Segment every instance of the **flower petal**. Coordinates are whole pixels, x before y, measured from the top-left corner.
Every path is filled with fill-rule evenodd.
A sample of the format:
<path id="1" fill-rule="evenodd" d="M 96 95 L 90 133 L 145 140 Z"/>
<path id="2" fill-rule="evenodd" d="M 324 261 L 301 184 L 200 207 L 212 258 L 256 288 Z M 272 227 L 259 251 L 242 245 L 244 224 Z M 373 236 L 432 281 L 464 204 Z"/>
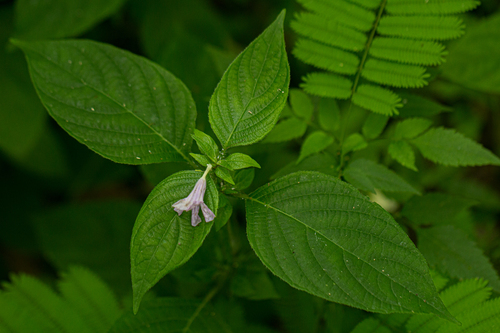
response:
<path id="1" fill-rule="evenodd" d="M 201 219 L 199 215 L 198 215 L 200 207 L 198 204 L 197 206 L 193 207 L 192 211 L 191 222 L 192 226 L 195 227 L 201 222 Z"/>
<path id="2" fill-rule="evenodd" d="M 200 205 L 201 205 L 202 212 L 204 216 L 206 222 L 210 222 L 214 220 L 215 216 L 215 215 L 203 201 Z"/>

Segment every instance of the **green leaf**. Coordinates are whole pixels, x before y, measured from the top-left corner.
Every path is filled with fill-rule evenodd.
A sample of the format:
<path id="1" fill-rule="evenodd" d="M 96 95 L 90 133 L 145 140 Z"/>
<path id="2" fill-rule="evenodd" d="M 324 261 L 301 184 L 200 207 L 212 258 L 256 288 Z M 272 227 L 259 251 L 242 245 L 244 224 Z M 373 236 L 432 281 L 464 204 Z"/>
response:
<path id="1" fill-rule="evenodd" d="M 22 48 L 26 55 L 33 82 L 42 102 L 52 117 L 72 136 L 99 154 L 116 162 L 130 164 L 145 164 L 172 161 L 188 161 L 187 154 L 191 145 L 191 134 L 195 126 L 196 112 L 194 102 L 185 85 L 167 71 L 146 59 L 105 44 L 82 40 L 66 40 L 49 42 L 29 42 L 13 41 L 14 44 Z"/>
<path id="2" fill-rule="evenodd" d="M 360 84 L 352 97 L 352 102 L 357 105 L 379 114 L 390 116 L 398 113 L 398 109 L 402 106 L 400 97 L 390 90 L 377 86 L 366 84 Z"/>
<path id="3" fill-rule="evenodd" d="M 443 76 L 454 82 L 472 89 L 492 93 L 500 93 L 500 71 L 498 67 L 498 60 L 500 57 L 500 47 L 498 43 L 500 36 L 500 15 L 497 11 L 497 13 L 482 19 L 476 24 L 467 29 L 467 34 L 455 44 L 450 46 L 449 56 L 441 68 Z M 487 50 L 487 52 L 478 52 L 478 50 Z"/>
<path id="4" fill-rule="evenodd" d="M 247 188 L 252 184 L 254 177 L 255 173 L 255 169 L 251 168 L 249 169 L 245 169 L 235 172 L 234 180 L 235 182 L 235 187 L 240 190 L 246 189 Z"/>
<path id="5" fill-rule="evenodd" d="M 357 133 L 353 133 L 346 138 L 342 146 L 342 155 L 344 155 L 352 151 L 355 151 L 363 149 L 367 147 L 367 143 L 365 139 L 359 134 Z"/>
<path id="6" fill-rule="evenodd" d="M 68 204 L 37 213 L 32 219 L 38 242 L 44 257 L 55 267 L 59 270 L 67 270 L 68 266 L 77 264 L 89 268 L 114 288 L 115 292 L 128 292 L 130 285 L 130 259 L 128 254 L 130 247 L 130 236 L 134 221 L 141 207 L 137 202 L 128 200 L 114 201 L 105 200 L 98 202 L 88 202 L 77 204 Z"/>
<path id="7" fill-rule="evenodd" d="M 362 128 L 362 132 L 364 136 L 368 139 L 374 139 L 378 137 L 383 131 L 387 123 L 389 118 L 386 116 L 373 113 L 370 113 L 367 118 Z"/>
<path id="8" fill-rule="evenodd" d="M 361 189 L 375 193 L 374 188 L 378 189 L 382 191 L 419 194 L 419 192 L 393 171 L 382 165 L 366 159 L 357 159 L 349 164 L 344 171 L 344 177 L 352 184 Z"/>
<path id="9" fill-rule="evenodd" d="M 208 157 L 212 162 L 216 162 L 217 161 L 217 157 L 219 150 L 217 145 L 215 141 L 208 135 L 196 129 L 194 129 L 194 133 L 192 135 L 193 138 L 196 142 L 200 151 Z"/>
<path id="10" fill-rule="evenodd" d="M 209 111 L 210 124 L 221 143 L 223 148 L 252 144 L 262 139 L 274 126 L 287 100 L 290 76 L 287 56 L 284 43 L 283 26 L 285 12 L 283 11 L 273 23 L 242 52 L 231 64 L 223 76 L 210 100 Z"/>
<path id="11" fill-rule="evenodd" d="M 400 95 L 402 104 L 403 107 L 399 109 L 399 117 L 427 117 L 436 115 L 442 112 L 447 112 L 451 111 L 451 108 L 440 104 L 432 100 L 427 99 L 423 97 L 405 92 L 401 91 L 397 93 Z"/>
<path id="12" fill-rule="evenodd" d="M 323 129 L 327 131 L 332 132 L 339 129 L 340 125 L 340 111 L 337 103 L 335 99 L 327 98 L 321 98 L 319 103 L 318 110 L 318 120 L 320 125 Z"/>
<path id="13" fill-rule="evenodd" d="M 408 15 L 394 16 L 387 15 L 382 17 L 377 28 L 377 32 L 382 35 L 396 36 L 413 39 L 440 40 L 454 39 L 464 35 L 464 25 L 461 19 L 455 16 Z"/>
<path id="14" fill-rule="evenodd" d="M 479 144 L 467 138 L 461 134 L 451 129 L 447 129 L 440 127 L 431 129 L 422 135 L 410 141 L 421 151 L 422 155 L 433 162 L 449 166 L 465 166 L 488 165 L 500 165 L 500 159 L 491 152 L 483 147 Z"/>
<path id="15" fill-rule="evenodd" d="M 444 62 L 444 58 L 447 53 L 444 46 L 440 43 L 432 41 L 415 40 L 400 38 L 396 38 L 376 37 L 373 41 L 369 50 L 370 55 L 379 58 L 410 64 L 434 66 L 439 65 Z"/>
<path id="16" fill-rule="evenodd" d="M 10 331 L 17 332 L 50 332 L 57 333 L 76 332 L 89 333 L 94 332 L 88 324 L 75 309 L 70 306 L 67 302 L 46 285 L 33 277 L 27 275 L 11 276 L 12 283 L 3 283 L 4 291 L 0 295 L 0 326 L 5 321 Z M 4 314 L 10 312 L 15 315 L 13 317 L 1 316 Z"/>
<path id="17" fill-rule="evenodd" d="M 275 179 L 289 174 L 294 172 L 301 171 L 317 171 L 326 174 L 334 176 L 338 176 L 338 171 L 336 168 L 339 163 L 338 159 L 337 159 L 331 154 L 324 152 L 317 154 L 311 155 L 303 159 L 300 163 L 292 162 L 270 177 L 271 179 Z"/>
<path id="18" fill-rule="evenodd" d="M 476 0 L 458 0 L 436 1 L 426 1 L 428 2 L 417 0 L 393 0 L 388 2 L 386 9 L 389 14 L 406 14 L 411 13 L 412 15 L 419 14 L 435 15 L 442 14 L 453 14 L 465 12 L 475 8 L 481 3 Z"/>
<path id="19" fill-rule="evenodd" d="M 305 140 L 301 148 L 300 155 L 295 164 L 299 164 L 302 160 L 308 156 L 319 152 L 325 149 L 329 146 L 334 142 L 334 138 L 322 131 L 317 131 L 310 134 Z"/>
<path id="20" fill-rule="evenodd" d="M 307 120 L 305 121 L 310 121 L 314 110 L 314 107 L 311 100 L 309 96 L 299 89 L 291 89 L 289 93 L 290 105 L 294 112 L 298 117 Z"/>
<path id="21" fill-rule="evenodd" d="M 450 221 L 460 213 L 474 204 L 475 202 L 469 199 L 442 193 L 429 193 L 419 197 L 415 196 L 408 200 L 400 213 L 406 217 L 414 223 L 418 225 L 443 225 Z"/>
<path id="22" fill-rule="evenodd" d="M 25 0 L 16 1 L 16 32 L 15 37 L 23 39 L 52 39 L 75 36 L 85 32 L 98 23 L 118 11 L 125 1 L 121 0 L 58 0 L 35 1 Z"/>
<path id="23" fill-rule="evenodd" d="M 419 118 L 411 118 L 400 122 L 396 126 L 394 136 L 393 138 L 396 140 L 405 139 L 411 139 L 417 136 L 426 130 L 432 125 L 432 121 L 427 119 Z"/>
<path id="24" fill-rule="evenodd" d="M 435 268 L 451 277 L 460 279 L 481 277 L 489 281 L 489 286 L 493 288 L 496 292 L 500 292 L 500 280 L 497 273 L 488 259 L 477 246 L 475 243 L 468 239 L 467 235 L 462 231 L 450 225 L 421 229 L 418 230 L 418 248 L 426 258 L 430 266 Z"/>
<path id="25" fill-rule="evenodd" d="M 233 185 L 235 185 L 235 183 L 231 175 L 231 174 L 226 168 L 222 167 L 217 167 L 215 170 L 215 172 L 216 176 L 225 181 Z"/>
<path id="26" fill-rule="evenodd" d="M 188 196 L 202 175 L 200 171 L 182 171 L 169 177 L 156 186 L 146 200 L 137 217 L 132 234 L 130 249 L 131 269 L 133 293 L 134 313 L 138 311 L 139 305 L 144 294 L 164 276 L 174 269 L 186 262 L 199 248 L 212 227 L 213 223 L 202 223 L 196 227 L 191 226 L 191 212 L 185 212 L 179 216 L 171 205 Z M 217 212 L 218 202 L 218 193 L 214 183 L 208 176 L 204 201 L 213 212 Z"/>
<path id="27" fill-rule="evenodd" d="M 275 299 L 280 298 L 269 275 L 269 273 L 256 256 L 252 256 L 249 260 L 242 262 L 236 269 L 235 275 L 231 281 L 231 291 L 237 296 L 253 300 Z"/>
<path id="28" fill-rule="evenodd" d="M 234 170 L 247 168 L 252 167 L 260 168 L 260 165 L 253 159 L 249 156 L 245 154 L 239 153 L 235 153 L 230 155 L 225 159 L 219 162 L 220 165 L 230 170 Z"/>
<path id="29" fill-rule="evenodd" d="M 216 230 L 217 231 L 219 231 L 229 220 L 232 214 L 233 210 L 233 208 L 231 204 L 225 195 L 221 194 L 219 196 L 219 205 L 216 218 L 215 218 L 214 222 Z"/>
<path id="30" fill-rule="evenodd" d="M 307 129 L 307 125 L 304 121 L 294 117 L 289 118 L 279 122 L 264 139 L 262 142 L 265 143 L 275 143 L 288 141 L 293 139 L 302 137 Z"/>
<path id="31" fill-rule="evenodd" d="M 247 231 L 250 244 L 265 266 L 291 286 L 328 300 L 379 313 L 402 312 L 433 313 L 445 318 L 453 320 L 437 295 L 425 261 L 406 234 L 390 215 L 378 205 L 373 203 L 351 186 L 333 177 L 313 172 L 298 172 L 284 177 L 265 185 L 252 193 L 246 203 Z"/>
<path id="32" fill-rule="evenodd" d="M 374 58 L 371 58 L 367 60 L 361 73 L 363 77 L 370 81 L 392 86 L 406 88 L 420 88 L 428 84 L 427 83 L 426 79 L 430 76 L 424 67 L 405 64 L 400 64 L 393 62 L 382 60 L 378 60 Z"/>
<path id="33" fill-rule="evenodd" d="M 98 332 L 106 333 L 121 314 L 121 311 L 115 296 L 108 286 L 101 281 L 96 275 L 87 269 L 73 266 L 69 268 L 68 272 L 63 274 L 58 286 L 64 299 L 74 308 L 91 328 L 93 332 L 100 333 Z"/>
<path id="34" fill-rule="evenodd" d="M 335 74 L 315 72 L 312 72 L 302 79 L 305 81 L 299 86 L 306 92 L 313 95 L 330 98 L 344 99 L 348 99 L 351 95 L 352 81 L 344 77 Z"/>
<path id="35" fill-rule="evenodd" d="M 364 320 L 357 325 L 354 330 L 351 331 L 351 333 L 391 333 L 391 330 L 390 330 L 382 324 L 379 320 L 372 317 L 371 317 Z"/>
<path id="36" fill-rule="evenodd" d="M 195 159 L 198 163 L 205 167 L 212 162 L 204 155 L 191 153 L 189 155 Z"/>
<path id="37" fill-rule="evenodd" d="M 415 155 L 413 150 L 411 146 L 405 141 L 396 141 L 390 143 L 388 147 L 388 152 L 392 158 L 394 158 L 397 162 L 406 167 L 414 171 L 418 171 L 415 165 Z"/>
<path id="38" fill-rule="evenodd" d="M 205 333 L 210 332 L 231 333 L 229 327 L 222 321 L 221 316 L 214 311 L 212 307 L 208 305 L 201 307 L 201 301 L 194 299 L 172 298 L 159 298 L 157 299 L 145 301 L 139 313 L 135 314 L 130 310 L 117 321 L 109 332 L 114 333 L 130 332 L 143 333 L 163 332 L 168 333 L 186 332 L 193 333 Z"/>

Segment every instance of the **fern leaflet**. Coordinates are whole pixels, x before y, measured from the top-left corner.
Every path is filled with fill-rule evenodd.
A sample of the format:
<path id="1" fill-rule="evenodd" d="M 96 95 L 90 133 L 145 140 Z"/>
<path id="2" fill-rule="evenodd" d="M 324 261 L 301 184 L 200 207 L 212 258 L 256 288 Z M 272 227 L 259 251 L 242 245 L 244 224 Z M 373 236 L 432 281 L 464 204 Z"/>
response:
<path id="1" fill-rule="evenodd" d="M 310 94 L 325 97 L 332 97 L 340 99 L 348 99 L 351 95 L 352 81 L 344 77 L 337 75 L 324 73 L 314 72 L 308 74 L 304 79 L 305 83 L 301 84 L 301 88 L 306 92 Z"/>
<path id="2" fill-rule="evenodd" d="M 444 57 L 447 53 L 444 46 L 438 42 L 428 41 L 420 41 L 401 38 L 395 38 L 380 37 L 375 38 L 370 49 L 370 55 L 375 57 L 404 63 L 420 65 L 439 65 L 444 61 Z"/>
<path id="3" fill-rule="evenodd" d="M 480 2 L 476 0 L 429 0 L 425 1 L 419 0 L 392 0 L 388 2 L 386 9 L 389 14 L 401 14 L 405 15 L 409 13 L 418 14 L 434 15 L 447 14 L 453 14 L 465 12 L 476 8 Z"/>

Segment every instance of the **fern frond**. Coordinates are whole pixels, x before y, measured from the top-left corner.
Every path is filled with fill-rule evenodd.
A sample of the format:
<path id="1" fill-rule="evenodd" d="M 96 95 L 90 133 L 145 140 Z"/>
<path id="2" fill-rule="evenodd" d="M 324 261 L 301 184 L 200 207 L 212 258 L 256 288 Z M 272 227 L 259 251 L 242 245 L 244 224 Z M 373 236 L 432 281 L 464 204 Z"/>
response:
<path id="1" fill-rule="evenodd" d="M 372 59 L 367 60 L 361 74 L 365 78 L 371 81 L 396 87 L 411 88 L 419 88 L 427 85 L 427 81 L 425 79 L 431 75 L 425 73 L 426 69 L 422 67 L 413 65 L 401 64 L 370 58 Z"/>
<path id="2" fill-rule="evenodd" d="M 380 5 L 381 1 L 382 0 L 349 0 L 352 2 L 360 5 L 366 8 L 370 9 L 374 9 L 378 7 Z"/>
<path id="3" fill-rule="evenodd" d="M 297 33 L 326 44 L 348 50 L 357 52 L 363 49 L 366 43 L 367 39 L 366 35 L 352 28 L 345 26 L 334 20 L 331 20 L 317 14 L 303 12 L 296 15 L 294 20 L 291 22 L 291 26 Z"/>
<path id="4" fill-rule="evenodd" d="M 379 114 L 390 116 L 394 114 L 398 114 L 397 108 L 402 107 L 401 98 L 396 94 L 390 90 L 377 86 L 367 84 L 358 85 L 357 91 L 352 95 L 352 102 L 357 105 Z"/>
<path id="5" fill-rule="evenodd" d="M 405 63 L 419 65 L 439 65 L 444 62 L 444 57 L 447 53 L 444 46 L 440 43 L 432 41 L 423 41 L 399 38 L 376 37 L 373 41 L 370 49 L 369 54 L 375 57 Z"/>
<path id="6" fill-rule="evenodd" d="M 500 298 L 495 298 L 480 305 L 482 306 L 471 307 L 464 317 L 460 318 L 462 323 L 462 327 L 456 327 L 452 326 L 444 327 L 438 333 L 459 333 L 464 332 L 471 333 L 498 332 L 500 329 Z"/>
<path id="7" fill-rule="evenodd" d="M 305 8 L 310 10 L 329 19 L 333 19 L 346 26 L 351 27 L 364 32 L 370 30 L 375 19 L 375 14 L 372 12 L 357 5 L 348 2 L 344 0 L 298 0 Z"/>
<path id="8" fill-rule="evenodd" d="M 324 97 L 343 99 L 348 99 L 351 95 L 352 81 L 344 77 L 333 74 L 314 72 L 309 74 L 303 78 L 304 83 L 299 86 L 304 89 L 304 91 L 312 95 Z"/>
<path id="9" fill-rule="evenodd" d="M 413 16 L 386 16 L 382 17 L 378 26 L 377 30 L 381 35 L 396 36 L 410 38 L 429 40 L 444 40 L 458 38 L 464 34 L 464 25 L 462 20 L 454 16 L 426 16 L 417 15 Z"/>
<path id="10" fill-rule="evenodd" d="M 350 333 L 391 333 L 391 330 L 390 330 L 382 324 L 379 320 L 372 317 L 370 317 L 360 322 Z"/>
<path id="11" fill-rule="evenodd" d="M 421 0 L 391 0 L 387 2 L 386 11 L 391 14 L 411 15 L 420 14 L 433 15 L 462 13 L 476 8 L 481 3 L 476 0 L 429 0 L 425 1 Z"/>
<path id="12" fill-rule="evenodd" d="M 95 275 L 87 269 L 80 267 L 71 267 L 67 273 L 63 274 L 63 278 L 59 283 L 59 288 L 66 301 L 70 303 L 92 328 L 93 332 L 100 332 L 104 333 L 108 331 L 116 320 L 120 315 L 120 310 L 117 302 L 111 290 Z"/>
<path id="13" fill-rule="evenodd" d="M 304 62 L 315 66 L 319 68 L 326 69 L 337 73 L 350 75 L 356 73 L 359 64 L 359 60 L 357 56 L 351 53 L 326 45 L 311 40 L 300 38 L 297 42 L 293 51 L 293 53 L 296 57 Z"/>

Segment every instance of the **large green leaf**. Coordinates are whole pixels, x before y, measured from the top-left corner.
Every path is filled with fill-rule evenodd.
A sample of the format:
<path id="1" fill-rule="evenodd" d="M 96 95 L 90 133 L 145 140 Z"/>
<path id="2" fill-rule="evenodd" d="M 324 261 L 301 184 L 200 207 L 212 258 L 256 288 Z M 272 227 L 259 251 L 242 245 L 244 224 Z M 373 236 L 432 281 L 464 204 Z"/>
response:
<path id="1" fill-rule="evenodd" d="M 205 333 L 209 332 L 226 333 L 230 333 L 231 331 L 218 314 L 214 312 L 212 307 L 208 306 L 203 307 L 198 311 L 201 301 L 193 299 L 173 298 L 160 298 L 157 299 L 145 301 L 141 311 L 136 315 L 131 311 L 124 314 L 115 324 L 109 332 L 112 333 L 121 333 L 125 332 L 136 333 L 176 333 L 180 332 L 185 333 Z"/>
<path id="2" fill-rule="evenodd" d="M 209 117 L 212 128 L 222 144 L 223 148 L 251 144 L 260 140 L 273 128 L 287 100 L 290 75 L 288 61 L 284 43 L 283 26 L 285 13 L 283 10 L 278 18 L 233 61 L 223 76 L 210 100 L 209 111 Z"/>
<path id="3" fill-rule="evenodd" d="M 97 153 L 118 163 L 135 164 L 145 164 L 169 161 L 185 161 L 192 142 L 191 134 L 195 126 L 196 112 L 194 103 L 190 94 L 184 84 L 163 68 L 146 59 L 108 45 L 84 40 L 68 40 L 52 42 L 28 42 L 14 41 L 26 54 L 33 82 L 42 102 L 52 117 L 71 135 Z"/>
<path id="4" fill-rule="evenodd" d="M 453 319 L 437 295 L 425 260 L 405 233 L 389 214 L 379 206 L 371 202 L 353 187 L 331 176 L 313 172 L 298 172 L 279 179 L 256 190 L 247 201 L 248 237 L 251 245 L 264 264 L 275 274 L 292 286 L 328 300 L 379 313 L 433 313 L 448 319 Z"/>
<path id="5" fill-rule="evenodd" d="M 168 273 L 185 262 L 196 252 L 211 229 L 213 223 L 207 223 L 203 222 L 196 227 L 191 226 L 191 212 L 185 212 L 179 216 L 171 205 L 188 196 L 202 175 L 200 171 L 182 171 L 169 177 L 156 186 L 146 200 L 138 216 L 132 233 L 131 246 L 130 250 L 132 282 L 134 297 L 134 312 L 137 313 L 142 298 L 146 292 Z M 218 202 L 218 193 L 214 183 L 207 175 L 207 186 L 204 198 L 207 205 L 213 212 L 217 212 Z"/>
<path id="6" fill-rule="evenodd" d="M 118 10 L 125 1 L 123 0 L 47 0 L 41 1 L 19 0 L 16 3 L 16 37 L 24 39 L 48 39 L 75 36 L 89 29 L 93 26 Z"/>

